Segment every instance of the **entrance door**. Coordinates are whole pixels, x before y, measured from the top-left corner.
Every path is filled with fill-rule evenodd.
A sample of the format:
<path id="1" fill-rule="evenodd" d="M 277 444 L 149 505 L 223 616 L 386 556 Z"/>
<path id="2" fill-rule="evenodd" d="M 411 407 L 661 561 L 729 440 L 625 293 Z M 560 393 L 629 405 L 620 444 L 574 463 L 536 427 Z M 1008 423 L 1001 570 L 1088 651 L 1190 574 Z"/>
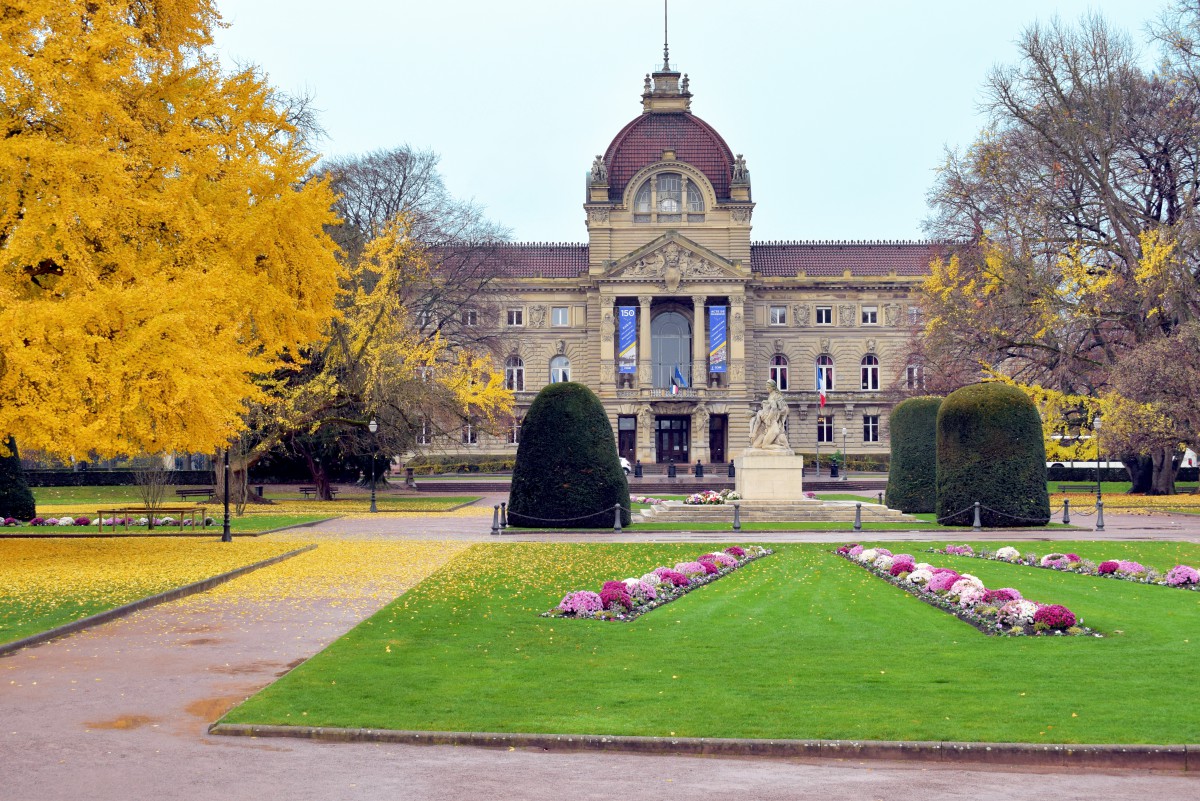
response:
<path id="1" fill-rule="evenodd" d="M 709 437 L 710 459 L 712 463 L 722 463 L 726 461 L 726 447 L 727 415 L 711 415 L 709 422 Z"/>
<path id="2" fill-rule="evenodd" d="M 636 416 L 618 416 L 618 455 L 627 458 L 632 466 L 637 460 L 636 449 Z"/>
<path id="3" fill-rule="evenodd" d="M 686 465 L 689 461 L 690 416 L 658 416 L 655 423 L 656 431 L 656 462 L 661 463 L 673 462 Z"/>

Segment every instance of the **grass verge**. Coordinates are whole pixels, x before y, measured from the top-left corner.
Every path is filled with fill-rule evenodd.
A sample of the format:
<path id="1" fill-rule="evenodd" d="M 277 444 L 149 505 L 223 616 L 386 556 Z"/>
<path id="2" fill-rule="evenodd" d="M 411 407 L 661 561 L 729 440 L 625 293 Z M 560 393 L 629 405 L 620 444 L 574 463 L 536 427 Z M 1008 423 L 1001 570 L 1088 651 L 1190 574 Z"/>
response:
<path id="1" fill-rule="evenodd" d="M 1030 598 L 1065 604 L 1108 638 L 990 638 L 833 555 L 831 545 L 774 545 L 777 553 L 628 625 L 537 617 L 568 592 L 697 556 L 697 544 L 478 544 L 278 682 L 231 711 L 222 722 L 425 730 L 566 733 L 664 736 L 1091 743 L 1184 743 L 1200 741 L 1200 682 L 1194 669 L 1200 643 L 1200 596 L 1151 586 L 1098 580 L 1046 570 L 940 556 L 933 561 L 977 574 L 990 586 L 1013 586 Z M 1200 562 L 1200 546 L 1188 543 L 1069 542 L 1055 546 L 1093 558 L 1125 557 L 1166 568 L 1178 562 Z"/>

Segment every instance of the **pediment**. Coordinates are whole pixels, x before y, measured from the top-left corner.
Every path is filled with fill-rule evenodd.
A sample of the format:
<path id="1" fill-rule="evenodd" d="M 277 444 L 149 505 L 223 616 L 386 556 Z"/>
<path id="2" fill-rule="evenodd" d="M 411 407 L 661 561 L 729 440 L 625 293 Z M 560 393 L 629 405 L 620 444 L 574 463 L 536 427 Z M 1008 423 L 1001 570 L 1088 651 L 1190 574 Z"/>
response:
<path id="1" fill-rule="evenodd" d="M 606 270 L 602 280 L 644 283 L 664 283 L 669 291 L 675 291 L 682 282 L 689 281 L 717 282 L 734 281 L 745 282 L 749 277 L 743 269 L 708 249 L 686 238 L 672 232 L 665 235 L 632 252 Z"/>

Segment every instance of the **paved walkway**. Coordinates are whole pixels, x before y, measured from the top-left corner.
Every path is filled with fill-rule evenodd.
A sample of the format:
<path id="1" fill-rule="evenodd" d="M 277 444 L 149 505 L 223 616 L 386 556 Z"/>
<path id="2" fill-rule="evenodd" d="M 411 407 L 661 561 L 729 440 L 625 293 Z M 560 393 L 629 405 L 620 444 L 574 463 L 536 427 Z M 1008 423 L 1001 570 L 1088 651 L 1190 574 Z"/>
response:
<path id="1" fill-rule="evenodd" d="M 666 795 L 692 798 L 785 799 L 907 799 L 974 798 L 1135 799 L 1194 796 L 1200 788 L 1197 776 L 1142 772 L 1094 773 L 996 768 L 965 769 L 909 763 L 728 759 L 590 753 L 575 754 L 370 744 L 334 745 L 292 740 L 209 737 L 205 728 L 228 708 L 341 635 L 417 577 L 384 575 L 387 581 L 319 582 L 309 595 L 281 594 L 288 601 L 237 590 L 238 582 L 256 581 L 253 576 L 223 585 L 231 590 L 157 607 L 92 630 L 0 659 L 0 798 L 18 801 L 148 798 L 164 801 L 201 798 L 246 799 L 582 799 Z M 490 540 L 490 504 L 474 512 L 448 516 L 347 518 L 317 527 L 272 536 L 291 539 L 366 540 Z M 1200 538 L 1200 520 L 1112 515 L 1105 537 Z M 774 541 L 815 540 L 812 534 L 763 536 Z M 871 538 L 897 538 L 905 532 L 875 532 Z M 583 535 L 582 540 L 611 539 L 611 535 Z M 1095 538 L 1088 531 L 1070 534 L 1071 538 Z"/>

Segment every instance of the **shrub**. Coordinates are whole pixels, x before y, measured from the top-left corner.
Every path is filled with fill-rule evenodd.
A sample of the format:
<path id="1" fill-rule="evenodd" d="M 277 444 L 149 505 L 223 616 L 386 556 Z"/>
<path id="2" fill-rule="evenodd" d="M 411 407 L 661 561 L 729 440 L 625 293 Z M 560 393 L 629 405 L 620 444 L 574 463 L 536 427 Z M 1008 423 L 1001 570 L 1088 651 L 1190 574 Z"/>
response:
<path id="1" fill-rule="evenodd" d="M 885 498 L 887 505 L 907 513 L 926 513 L 935 511 L 936 493 L 936 419 L 942 399 L 937 397 L 918 397 L 905 400 L 896 406 L 890 416 L 891 443 L 890 462 Z"/>
<path id="2" fill-rule="evenodd" d="M 511 483 L 508 518 L 512 525 L 523 527 L 552 526 L 570 528 L 594 528 L 612 526 L 614 519 L 613 505 L 620 504 L 622 526 L 630 522 L 628 483 L 618 460 L 614 434 L 601 402 L 589 388 L 577 382 L 561 382 L 548 385 L 537 395 L 525 416 Z"/>
<path id="3" fill-rule="evenodd" d="M 0 518 L 12 517 L 21 520 L 28 520 L 36 516 L 36 506 L 34 497 L 29 487 L 21 464 L 14 437 L 9 437 L 6 444 L 9 452 L 8 456 L 0 455 Z"/>
<path id="4" fill-rule="evenodd" d="M 1006 384 L 991 382 L 968 386 L 956 391 L 943 400 L 937 415 L 937 516 L 945 525 L 970 525 L 973 520 L 973 503 L 981 503 L 981 523 L 989 527 L 1044 525 L 1050 521 L 1050 510 L 1047 489 L 1043 430 L 1037 409 L 1023 391 Z"/>
<path id="5" fill-rule="evenodd" d="M 1165 578 L 1166 585 L 1175 586 L 1195 585 L 1200 584 L 1200 572 L 1190 566 L 1182 565 L 1177 565 L 1168 572 Z"/>
<path id="6" fill-rule="evenodd" d="M 1097 568 L 1097 572 L 1102 575 L 1112 574 L 1117 572 L 1119 565 L 1118 561 L 1111 560 L 1101 562 Z"/>
<path id="7" fill-rule="evenodd" d="M 1069 609 L 1064 606 L 1056 604 L 1046 604 L 1038 607 L 1033 616 L 1034 625 L 1044 624 L 1050 629 L 1064 630 L 1076 625 L 1076 617 Z"/>

